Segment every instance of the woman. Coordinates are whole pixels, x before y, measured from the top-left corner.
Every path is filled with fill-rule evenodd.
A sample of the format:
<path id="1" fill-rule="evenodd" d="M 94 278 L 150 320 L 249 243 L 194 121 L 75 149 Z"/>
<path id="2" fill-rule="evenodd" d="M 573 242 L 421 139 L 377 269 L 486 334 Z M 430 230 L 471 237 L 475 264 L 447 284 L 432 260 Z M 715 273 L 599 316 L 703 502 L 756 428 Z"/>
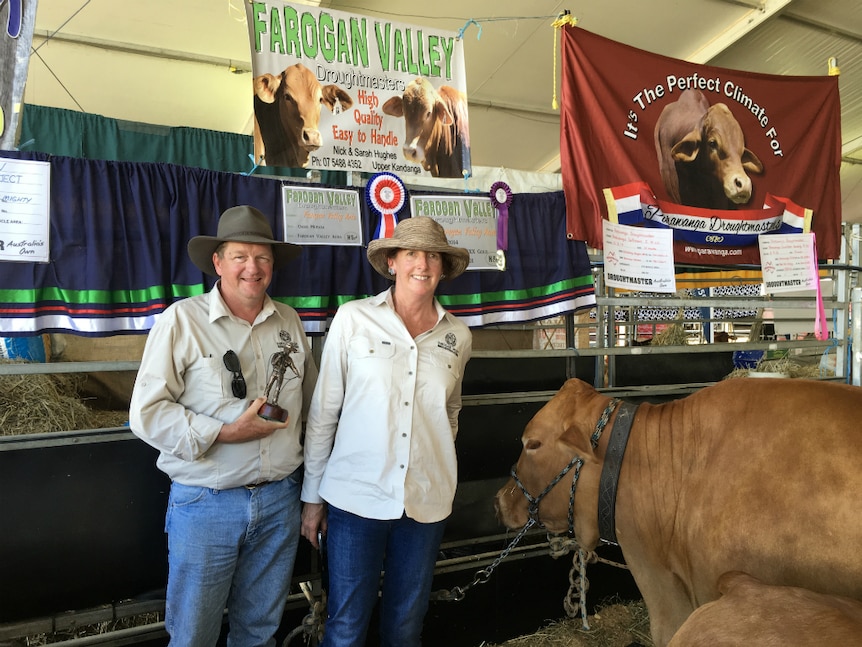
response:
<path id="1" fill-rule="evenodd" d="M 381 645 L 392 647 L 418 647 L 431 587 L 436 557 L 455 493 L 457 475 L 455 445 L 464 369 L 472 350 L 472 336 L 467 326 L 445 311 L 434 296 L 438 282 L 460 276 L 469 264 L 468 250 L 450 246 L 441 225 L 427 216 L 401 220 L 392 237 L 371 241 L 366 257 L 377 272 L 394 281 L 394 286 L 378 295 L 342 305 L 333 320 L 323 352 L 320 374 L 312 401 L 305 443 L 305 479 L 303 489 L 302 534 L 318 548 L 318 532 L 326 533 L 329 576 L 328 615 L 322 647 L 364 646 L 368 626 L 380 587 L 381 571 L 385 571 L 380 608 Z"/>

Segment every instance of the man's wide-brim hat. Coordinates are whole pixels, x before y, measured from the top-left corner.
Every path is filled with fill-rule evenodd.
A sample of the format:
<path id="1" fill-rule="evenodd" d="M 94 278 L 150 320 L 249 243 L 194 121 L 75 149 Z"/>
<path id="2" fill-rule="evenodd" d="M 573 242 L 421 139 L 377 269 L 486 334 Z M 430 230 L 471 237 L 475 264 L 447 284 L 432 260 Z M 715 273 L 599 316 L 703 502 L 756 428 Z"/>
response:
<path id="1" fill-rule="evenodd" d="M 188 243 L 188 254 L 195 265 L 204 272 L 213 276 L 217 276 L 212 257 L 219 245 L 226 242 L 238 242 L 271 245 L 274 257 L 273 269 L 278 269 L 291 260 L 299 256 L 302 250 L 300 246 L 285 242 L 275 240 L 269 222 L 262 212 L 252 206 L 242 205 L 227 209 L 220 215 L 216 236 L 207 236 L 203 235 L 194 237 Z"/>
<path id="2" fill-rule="evenodd" d="M 444 254 L 444 266 L 445 280 L 454 279 L 465 271 L 470 261 L 470 255 L 467 249 L 451 246 L 448 241 L 443 226 L 433 219 L 423 215 L 402 220 L 397 224 L 391 237 L 375 239 L 368 244 L 367 258 L 376 271 L 390 280 L 395 280 L 390 274 L 387 259 L 393 250 L 407 249 Z"/>

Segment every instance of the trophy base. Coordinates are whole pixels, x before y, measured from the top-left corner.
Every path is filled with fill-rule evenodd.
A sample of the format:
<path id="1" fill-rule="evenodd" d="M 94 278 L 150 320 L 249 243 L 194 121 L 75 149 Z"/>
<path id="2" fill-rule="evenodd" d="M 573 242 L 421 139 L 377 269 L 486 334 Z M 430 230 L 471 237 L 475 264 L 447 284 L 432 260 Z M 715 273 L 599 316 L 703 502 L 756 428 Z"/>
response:
<path id="1" fill-rule="evenodd" d="M 288 411 L 277 405 L 274 405 L 267 402 L 260 407 L 258 411 L 259 416 L 265 419 L 278 422 L 285 422 L 288 418 Z"/>

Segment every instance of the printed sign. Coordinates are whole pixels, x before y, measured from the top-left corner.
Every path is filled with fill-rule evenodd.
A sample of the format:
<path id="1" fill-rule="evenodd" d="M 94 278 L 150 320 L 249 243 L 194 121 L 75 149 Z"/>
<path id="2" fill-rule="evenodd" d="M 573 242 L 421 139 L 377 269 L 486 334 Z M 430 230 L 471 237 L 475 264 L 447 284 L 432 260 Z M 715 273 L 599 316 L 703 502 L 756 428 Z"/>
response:
<path id="1" fill-rule="evenodd" d="M 605 221 L 603 224 L 605 245 L 604 254 L 605 265 L 604 270 L 605 284 L 610 287 L 651 292 L 672 293 L 676 291 L 673 254 L 673 241 L 672 234 L 669 230 L 638 228 Z"/>
<path id="2" fill-rule="evenodd" d="M 309 6 L 272 2 L 246 2 L 252 56 L 255 160 L 267 165 L 300 168 L 394 173 L 402 177 L 426 176 L 456 178 L 470 176 L 471 168 L 463 43 L 456 33 Z"/>
<path id="3" fill-rule="evenodd" d="M 363 244 L 359 199 L 357 191 L 308 187 L 283 186 L 282 194 L 285 240 L 293 243 L 310 245 L 319 244 L 358 246 Z"/>
<path id="4" fill-rule="evenodd" d="M 814 243 L 812 233 L 780 236 L 761 236 L 759 240 L 764 288 L 767 293 L 791 292 L 817 288 L 819 279 L 816 259 L 814 253 Z"/>
<path id="5" fill-rule="evenodd" d="M 46 162 L 39 162 L 27 160 L 14 160 L 6 158 L 0 160 L 0 261 L 49 262 L 49 210 L 50 164 Z"/>
<path id="6" fill-rule="evenodd" d="M 488 197 L 452 196 L 411 196 L 410 203 L 412 216 L 428 216 L 440 223 L 444 228 L 449 243 L 454 246 L 466 248 L 470 253 L 470 263 L 467 270 L 504 270 L 502 258 L 497 251 L 496 211 Z"/>

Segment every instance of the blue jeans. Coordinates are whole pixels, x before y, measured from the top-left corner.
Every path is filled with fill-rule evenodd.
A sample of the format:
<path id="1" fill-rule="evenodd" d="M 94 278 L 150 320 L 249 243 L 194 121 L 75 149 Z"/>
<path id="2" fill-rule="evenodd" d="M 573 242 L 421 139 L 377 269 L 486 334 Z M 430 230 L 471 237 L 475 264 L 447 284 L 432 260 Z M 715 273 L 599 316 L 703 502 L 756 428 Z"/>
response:
<path id="1" fill-rule="evenodd" d="M 382 520 L 367 519 L 347 512 L 330 505 L 328 509 L 328 527 L 326 548 L 328 557 L 329 585 L 327 604 L 328 615 L 321 647 L 364 647 L 367 630 L 380 588 L 381 571 L 384 571 L 380 611 L 380 636 L 383 647 L 418 647 L 421 643 L 421 631 L 429 599 L 437 556 L 446 522 L 420 523 L 404 516 L 395 520 Z"/>
<path id="2" fill-rule="evenodd" d="M 166 608 L 166 627 L 171 637 L 170 647 L 213 647 L 219 638 L 224 610 L 228 607 L 228 647 L 275 646 L 274 635 L 280 624 L 289 589 L 299 535 L 300 513 L 298 474 L 279 481 L 249 489 L 245 486 L 221 491 L 172 483 L 166 518 L 169 569 Z"/>

